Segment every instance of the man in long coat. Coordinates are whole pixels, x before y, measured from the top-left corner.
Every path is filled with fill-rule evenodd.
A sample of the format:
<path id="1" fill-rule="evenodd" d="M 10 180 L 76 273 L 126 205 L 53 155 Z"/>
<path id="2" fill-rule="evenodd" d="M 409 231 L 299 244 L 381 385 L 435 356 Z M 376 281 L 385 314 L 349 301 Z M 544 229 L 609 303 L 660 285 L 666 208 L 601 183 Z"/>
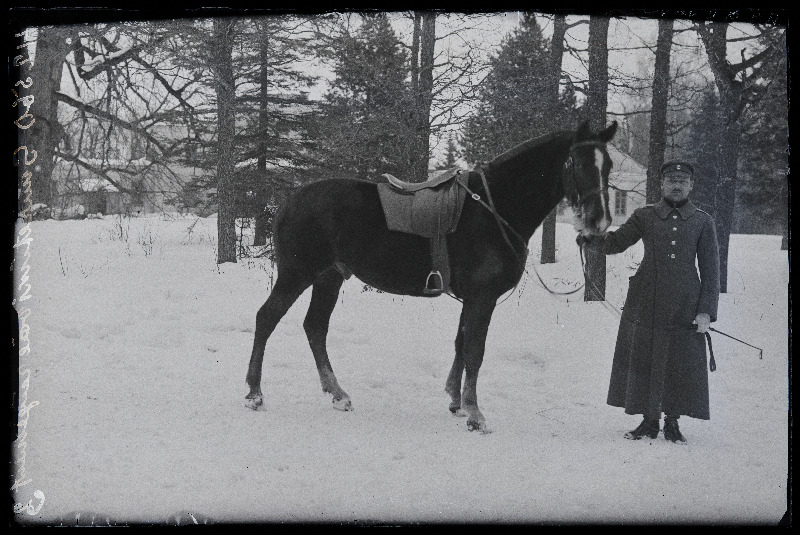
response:
<path id="1" fill-rule="evenodd" d="M 694 185 L 694 169 L 687 161 L 669 161 L 662 166 L 662 198 L 658 203 L 637 209 L 617 230 L 596 238 L 606 255 L 622 252 L 640 240 L 644 242 L 644 255 L 636 274 L 631 278 L 618 332 L 607 401 L 609 405 L 623 407 L 628 414 L 642 414 L 645 418 L 636 429 L 625 434 L 628 439 L 657 438 L 661 413 L 665 414 L 664 435 L 667 440 L 680 443 L 686 442 L 679 429 L 677 420 L 680 414 L 706 420 L 710 419 L 708 379 L 704 334 L 716 319 L 720 287 L 718 246 L 713 218 L 690 202 L 688 196 Z M 579 237 L 579 243 L 587 239 Z"/>

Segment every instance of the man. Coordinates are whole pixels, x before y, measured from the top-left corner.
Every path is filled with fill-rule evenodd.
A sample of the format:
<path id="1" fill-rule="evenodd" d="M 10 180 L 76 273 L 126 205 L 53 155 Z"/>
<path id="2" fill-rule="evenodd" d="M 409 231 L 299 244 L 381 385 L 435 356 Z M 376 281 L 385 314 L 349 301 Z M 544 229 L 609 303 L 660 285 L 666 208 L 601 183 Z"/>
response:
<path id="1" fill-rule="evenodd" d="M 661 167 L 661 201 L 638 209 L 617 230 L 594 238 L 578 236 L 579 245 L 591 241 L 608 254 L 618 254 L 643 239 L 644 255 L 636 274 L 631 278 L 617 337 L 607 403 L 622 408 L 629 414 L 642 414 L 644 418 L 638 427 L 624 435 L 627 439 L 657 438 L 661 413 L 665 413 L 664 438 L 672 442 L 686 443 L 677 423 L 680 414 L 706 420 L 710 419 L 708 380 L 704 334 L 716 319 L 719 294 L 719 257 L 715 226 L 712 218 L 689 201 L 688 196 L 694 185 L 694 167 L 686 161 L 668 161 Z"/>

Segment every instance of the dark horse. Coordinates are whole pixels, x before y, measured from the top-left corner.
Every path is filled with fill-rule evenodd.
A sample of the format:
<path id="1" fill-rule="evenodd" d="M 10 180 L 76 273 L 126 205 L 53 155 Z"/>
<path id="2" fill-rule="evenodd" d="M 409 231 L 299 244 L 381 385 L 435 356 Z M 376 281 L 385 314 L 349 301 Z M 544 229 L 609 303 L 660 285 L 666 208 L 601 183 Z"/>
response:
<path id="1" fill-rule="evenodd" d="M 444 388 L 451 398 L 450 412 L 467 416 L 468 429 L 489 432 L 477 401 L 477 378 L 483 358 L 488 327 L 498 298 L 516 286 L 524 271 L 528 239 L 564 196 L 576 211 L 576 229 L 585 234 L 601 234 L 611 223 L 608 207 L 608 177 L 612 164 L 605 145 L 616 134 L 616 122 L 598 133 L 591 132 L 587 122 L 575 132 L 561 132 L 526 141 L 488 163 L 479 171 L 464 173 L 459 177 L 482 202 L 467 196 L 457 229 L 446 237 L 451 266 L 451 293 L 463 302 L 455 344 L 455 358 Z M 246 380 L 250 390 L 245 404 L 255 410 L 264 402 L 260 386 L 265 345 L 276 325 L 300 295 L 313 284 L 311 302 L 303 324 L 316 363 L 323 391 L 331 394 L 336 409 L 352 410 L 350 398 L 339 385 L 328 358 L 326 339 L 331 315 L 347 271 L 366 283 L 385 292 L 422 297 L 424 283 L 432 265 L 428 238 L 388 230 L 375 182 L 352 180 L 322 180 L 300 188 L 289 200 L 277 218 L 274 237 L 278 276 L 271 294 L 257 314 L 253 348 Z"/>

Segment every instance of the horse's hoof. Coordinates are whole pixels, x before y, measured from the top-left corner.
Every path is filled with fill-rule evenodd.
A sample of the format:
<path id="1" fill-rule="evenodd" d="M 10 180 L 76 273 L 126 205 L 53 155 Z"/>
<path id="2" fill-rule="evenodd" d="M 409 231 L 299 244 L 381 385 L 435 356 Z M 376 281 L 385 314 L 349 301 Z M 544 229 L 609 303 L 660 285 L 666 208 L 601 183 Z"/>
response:
<path id="1" fill-rule="evenodd" d="M 336 399 L 334 398 L 332 402 L 335 409 L 342 411 L 352 411 L 353 407 L 350 399 L 346 398 Z"/>
<path id="2" fill-rule="evenodd" d="M 463 410 L 461 409 L 459 404 L 459 406 L 451 406 L 449 409 L 453 416 L 458 417 L 466 417 L 467 413 Z"/>
<path id="3" fill-rule="evenodd" d="M 488 434 L 492 432 L 488 427 L 485 421 L 481 421 L 467 420 L 467 427 L 469 431 L 478 431 L 482 434 Z"/>
<path id="4" fill-rule="evenodd" d="M 244 405 L 248 408 L 252 410 L 258 410 L 263 404 L 263 397 L 260 395 L 252 397 L 246 398 Z"/>

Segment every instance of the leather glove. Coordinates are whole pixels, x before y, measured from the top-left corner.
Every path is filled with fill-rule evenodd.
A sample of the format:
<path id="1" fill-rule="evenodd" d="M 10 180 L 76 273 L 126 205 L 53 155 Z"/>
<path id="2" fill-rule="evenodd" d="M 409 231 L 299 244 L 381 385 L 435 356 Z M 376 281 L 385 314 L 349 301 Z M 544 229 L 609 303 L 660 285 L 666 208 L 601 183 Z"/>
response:
<path id="1" fill-rule="evenodd" d="M 579 233 L 576 237 L 576 242 L 578 246 L 582 248 L 583 246 L 584 245 L 589 243 L 593 240 L 594 236 L 592 235 L 585 235 L 581 233 Z"/>
<path id="2" fill-rule="evenodd" d="M 706 313 L 698 313 L 692 324 L 697 325 L 697 333 L 705 333 L 709 330 L 710 324 L 710 315 Z"/>

